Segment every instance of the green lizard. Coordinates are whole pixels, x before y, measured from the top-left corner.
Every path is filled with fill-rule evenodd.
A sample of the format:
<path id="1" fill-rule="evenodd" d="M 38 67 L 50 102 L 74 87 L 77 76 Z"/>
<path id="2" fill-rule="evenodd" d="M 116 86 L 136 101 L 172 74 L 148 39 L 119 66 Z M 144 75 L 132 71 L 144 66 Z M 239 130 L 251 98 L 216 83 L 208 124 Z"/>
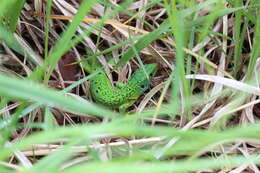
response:
<path id="1" fill-rule="evenodd" d="M 139 97 L 142 94 L 149 88 L 150 82 L 150 78 L 154 76 L 157 70 L 157 65 L 155 64 L 146 64 L 145 66 L 144 64 L 144 69 L 142 68 L 139 69 L 134 72 L 130 78 L 127 84 L 116 84 L 116 87 L 113 88 L 109 80 L 104 71 L 99 68 L 94 68 L 93 72 L 99 70 L 96 75 L 92 78 L 90 80 L 89 86 L 92 97 L 95 101 L 109 107 L 114 108 L 118 108 L 120 112 L 125 112 L 125 110 L 129 107 L 134 104 L 134 103 Z"/>

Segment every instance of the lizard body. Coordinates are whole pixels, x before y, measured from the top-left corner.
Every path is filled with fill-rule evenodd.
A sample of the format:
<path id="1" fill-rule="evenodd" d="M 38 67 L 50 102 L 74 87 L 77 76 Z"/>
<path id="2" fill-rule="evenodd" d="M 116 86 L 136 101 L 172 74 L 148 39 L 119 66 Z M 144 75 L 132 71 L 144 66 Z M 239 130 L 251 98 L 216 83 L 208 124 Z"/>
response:
<path id="1" fill-rule="evenodd" d="M 112 108 L 119 108 L 119 112 L 124 112 L 127 108 L 134 104 L 134 103 L 138 98 L 141 94 L 142 94 L 149 88 L 150 82 L 150 78 L 154 76 L 157 70 L 157 65 L 155 64 L 146 64 L 145 66 L 144 64 L 144 69 L 140 68 L 141 69 L 136 70 L 130 78 L 127 84 L 115 85 L 117 86 L 113 88 L 109 80 L 104 71 L 101 71 L 95 76 L 90 80 L 90 92 L 94 100 L 97 102 Z"/>

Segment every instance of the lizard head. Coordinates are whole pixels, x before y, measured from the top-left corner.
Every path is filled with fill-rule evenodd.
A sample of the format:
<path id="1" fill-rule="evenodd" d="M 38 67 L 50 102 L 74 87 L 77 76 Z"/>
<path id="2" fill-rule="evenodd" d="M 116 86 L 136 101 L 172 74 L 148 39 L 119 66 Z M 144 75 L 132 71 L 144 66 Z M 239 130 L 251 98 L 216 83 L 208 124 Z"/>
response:
<path id="1" fill-rule="evenodd" d="M 148 64 L 144 65 L 144 68 L 146 72 L 149 77 L 150 78 L 154 76 L 156 74 L 157 70 L 157 64 Z"/>
<path id="2" fill-rule="evenodd" d="M 144 65 L 144 68 L 141 68 L 135 71 L 130 80 L 130 81 L 134 83 L 139 87 L 140 87 L 140 92 L 142 93 L 149 88 L 150 83 L 150 79 L 154 76 L 157 71 L 157 64 L 148 64 Z"/>

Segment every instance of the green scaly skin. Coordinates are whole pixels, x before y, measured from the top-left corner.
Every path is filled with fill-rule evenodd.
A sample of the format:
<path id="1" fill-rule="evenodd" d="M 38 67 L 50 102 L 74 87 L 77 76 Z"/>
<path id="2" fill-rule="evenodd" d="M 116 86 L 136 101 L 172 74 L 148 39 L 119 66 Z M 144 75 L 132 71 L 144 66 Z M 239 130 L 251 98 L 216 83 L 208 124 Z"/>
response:
<path id="1" fill-rule="evenodd" d="M 144 72 L 144 70 L 140 68 L 141 69 L 136 70 L 130 78 L 127 84 L 123 84 L 117 85 L 113 88 L 109 80 L 104 71 L 101 71 L 96 74 L 90 81 L 90 91 L 92 96 L 95 101 L 111 108 L 119 108 L 120 113 L 121 112 L 125 112 L 125 110 L 129 107 L 134 104 L 134 103 L 139 97 L 141 95 L 148 89 L 150 84 L 150 80 L 155 74 L 157 70 L 157 65 L 155 64 L 148 64 L 143 66 L 146 72 Z M 148 78 L 149 75 L 149 80 Z"/>

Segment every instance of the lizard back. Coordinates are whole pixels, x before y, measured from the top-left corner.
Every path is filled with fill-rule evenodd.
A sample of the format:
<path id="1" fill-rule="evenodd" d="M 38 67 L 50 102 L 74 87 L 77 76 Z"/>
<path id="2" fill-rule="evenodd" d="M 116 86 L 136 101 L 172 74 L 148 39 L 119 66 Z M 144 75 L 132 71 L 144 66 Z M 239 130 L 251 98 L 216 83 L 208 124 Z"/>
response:
<path id="1" fill-rule="evenodd" d="M 90 80 L 90 91 L 92 96 L 95 101 L 102 104 L 113 108 L 117 108 L 124 104 L 127 104 L 127 107 L 131 106 L 140 95 L 146 91 L 149 87 L 150 82 L 150 78 L 154 75 L 157 70 L 157 65 L 155 64 L 146 64 L 148 65 L 144 65 L 144 69 L 140 69 L 136 70 L 130 78 L 128 83 L 120 87 L 116 86 L 118 87 L 113 88 L 109 80 L 104 71 L 101 71 L 95 76 Z"/>

